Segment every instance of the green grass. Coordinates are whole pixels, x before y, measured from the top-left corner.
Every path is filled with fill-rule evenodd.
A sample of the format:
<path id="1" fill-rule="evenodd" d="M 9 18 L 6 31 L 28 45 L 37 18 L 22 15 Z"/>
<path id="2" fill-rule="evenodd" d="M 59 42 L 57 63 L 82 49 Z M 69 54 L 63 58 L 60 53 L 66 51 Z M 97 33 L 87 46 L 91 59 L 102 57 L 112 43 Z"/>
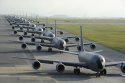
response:
<path id="1" fill-rule="evenodd" d="M 54 22 L 55 19 L 56 19 L 58 24 L 57 27 L 65 30 L 73 34 L 77 35 L 81 34 L 80 33 L 79 29 L 80 25 L 83 25 L 83 29 L 84 35 L 87 39 L 91 40 L 104 45 L 111 48 L 125 53 L 125 24 L 119 24 L 121 23 L 125 23 L 125 19 L 62 19 L 56 18 L 52 18 L 47 20 L 49 21 L 47 22 Z M 39 21 L 45 21 L 45 18 L 40 18 Z M 60 24 L 63 23 L 65 24 Z M 76 24 L 79 23 L 81 24 Z M 83 23 L 84 21 L 84 25 Z M 70 24 L 67 24 L 68 23 Z"/>
<path id="2" fill-rule="evenodd" d="M 108 25 L 104 24 L 106 25 L 94 24 L 89 25 L 91 24 L 85 24 L 83 29 L 84 35 L 87 39 L 95 41 L 108 47 L 118 50 L 122 52 L 125 52 L 125 25 Z M 79 25 L 70 24 L 70 25 L 59 24 L 58 27 L 67 31 L 76 35 L 79 35 L 80 33 L 79 29 Z"/>

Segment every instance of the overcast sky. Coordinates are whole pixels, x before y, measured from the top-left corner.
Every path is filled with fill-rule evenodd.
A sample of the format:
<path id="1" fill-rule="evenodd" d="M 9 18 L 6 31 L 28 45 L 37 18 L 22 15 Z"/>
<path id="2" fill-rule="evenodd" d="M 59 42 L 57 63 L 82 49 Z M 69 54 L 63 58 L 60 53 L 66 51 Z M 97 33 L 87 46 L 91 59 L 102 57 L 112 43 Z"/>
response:
<path id="1" fill-rule="evenodd" d="M 32 15 L 36 15 L 45 16 L 62 15 L 66 15 L 74 17 L 124 17 L 125 19 L 125 0 L 0 0 L 0 13 L 3 14 L 10 14 L 27 15 L 25 14 Z"/>

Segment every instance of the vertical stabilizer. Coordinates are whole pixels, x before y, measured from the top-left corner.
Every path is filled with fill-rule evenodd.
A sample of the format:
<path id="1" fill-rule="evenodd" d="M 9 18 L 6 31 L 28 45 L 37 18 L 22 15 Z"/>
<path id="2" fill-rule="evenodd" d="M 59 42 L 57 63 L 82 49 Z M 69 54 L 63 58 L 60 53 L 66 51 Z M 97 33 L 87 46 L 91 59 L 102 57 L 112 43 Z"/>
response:
<path id="1" fill-rule="evenodd" d="M 56 19 L 55 22 L 55 37 L 57 37 L 56 25 Z"/>
<path id="2" fill-rule="evenodd" d="M 46 26 L 48 29 L 48 16 L 46 19 Z"/>
<path id="3" fill-rule="evenodd" d="M 80 35 L 81 43 L 80 41 L 81 45 L 81 51 L 84 51 L 83 40 L 83 35 L 82 30 L 82 26 L 80 26 Z"/>

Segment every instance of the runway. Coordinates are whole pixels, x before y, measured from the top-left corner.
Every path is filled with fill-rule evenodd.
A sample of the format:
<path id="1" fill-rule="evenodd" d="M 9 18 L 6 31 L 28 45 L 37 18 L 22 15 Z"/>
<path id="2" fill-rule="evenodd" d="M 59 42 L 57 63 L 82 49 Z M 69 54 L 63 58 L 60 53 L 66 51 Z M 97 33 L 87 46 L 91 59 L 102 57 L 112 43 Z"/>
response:
<path id="1" fill-rule="evenodd" d="M 56 64 L 52 65 L 48 64 L 41 64 L 41 68 L 38 70 L 33 70 L 32 67 L 32 62 L 28 60 L 22 60 L 11 58 L 14 56 L 24 57 L 28 57 L 33 58 L 33 57 L 37 58 L 53 60 L 68 61 L 78 62 L 78 60 L 77 56 L 71 55 L 72 54 L 62 53 L 61 54 L 55 49 L 53 49 L 53 52 L 47 52 L 47 49 L 49 48 L 45 48 L 43 47 L 42 51 L 39 52 L 35 50 L 35 46 L 30 46 L 26 49 L 28 50 L 22 50 L 20 44 L 16 44 L 11 41 L 16 41 L 19 39 L 15 36 L 14 36 L 10 25 L 9 24 L 3 16 L 0 16 L 0 58 L 0 83 L 77 83 L 101 83 L 123 83 L 125 82 L 125 78 L 119 67 L 111 67 L 107 69 L 108 74 L 105 76 L 101 76 L 100 78 L 96 78 L 95 76 L 95 72 L 85 69 L 81 69 L 81 74 L 79 75 L 74 75 L 73 72 L 74 67 L 68 67 L 66 66 L 64 73 L 61 73 L 61 74 L 56 71 Z M 96 50 L 100 49 L 104 51 L 100 53 L 106 58 L 106 61 L 114 61 L 125 60 L 125 54 L 124 54 L 108 48 L 104 46 L 97 44 L 97 46 Z M 66 32 L 63 33 L 65 33 L 64 36 L 69 35 L 73 35 Z M 70 50 L 76 50 L 76 48 L 70 48 Z M 25 39 L 25 41 L 29 41 L 29 39 Z M 91 49 L 90 51 L 92 51 Z"/>

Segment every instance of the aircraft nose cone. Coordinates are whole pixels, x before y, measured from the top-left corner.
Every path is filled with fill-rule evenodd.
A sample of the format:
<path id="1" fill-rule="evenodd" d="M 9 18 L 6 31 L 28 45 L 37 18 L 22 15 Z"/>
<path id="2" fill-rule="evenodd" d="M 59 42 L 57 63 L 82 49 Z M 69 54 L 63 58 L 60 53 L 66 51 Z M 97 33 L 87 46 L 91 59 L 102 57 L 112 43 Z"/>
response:
<path id="1" fill-rule="evenodd" d="M 64 49 L 64 43 L 62 42 L 60 42 L 60 48 L 63 49 Z"/>
<path id="2" fill-rule="evenodd" d="M 98 60 L 96 61 L 98 69 L 103 69 L 102 61 L 100 59 L 96 59 Z"/>
<path id="3" fill-rule="evenodd" d="M 54 35 L 52 34 L 50 34 L 49 37 L 54 37 Z"/>
<path id="4" fill-rule="evenodd" d="M 65 48 L 64 47 L 63 43 L 60 43 L 61 48 Z"/>

